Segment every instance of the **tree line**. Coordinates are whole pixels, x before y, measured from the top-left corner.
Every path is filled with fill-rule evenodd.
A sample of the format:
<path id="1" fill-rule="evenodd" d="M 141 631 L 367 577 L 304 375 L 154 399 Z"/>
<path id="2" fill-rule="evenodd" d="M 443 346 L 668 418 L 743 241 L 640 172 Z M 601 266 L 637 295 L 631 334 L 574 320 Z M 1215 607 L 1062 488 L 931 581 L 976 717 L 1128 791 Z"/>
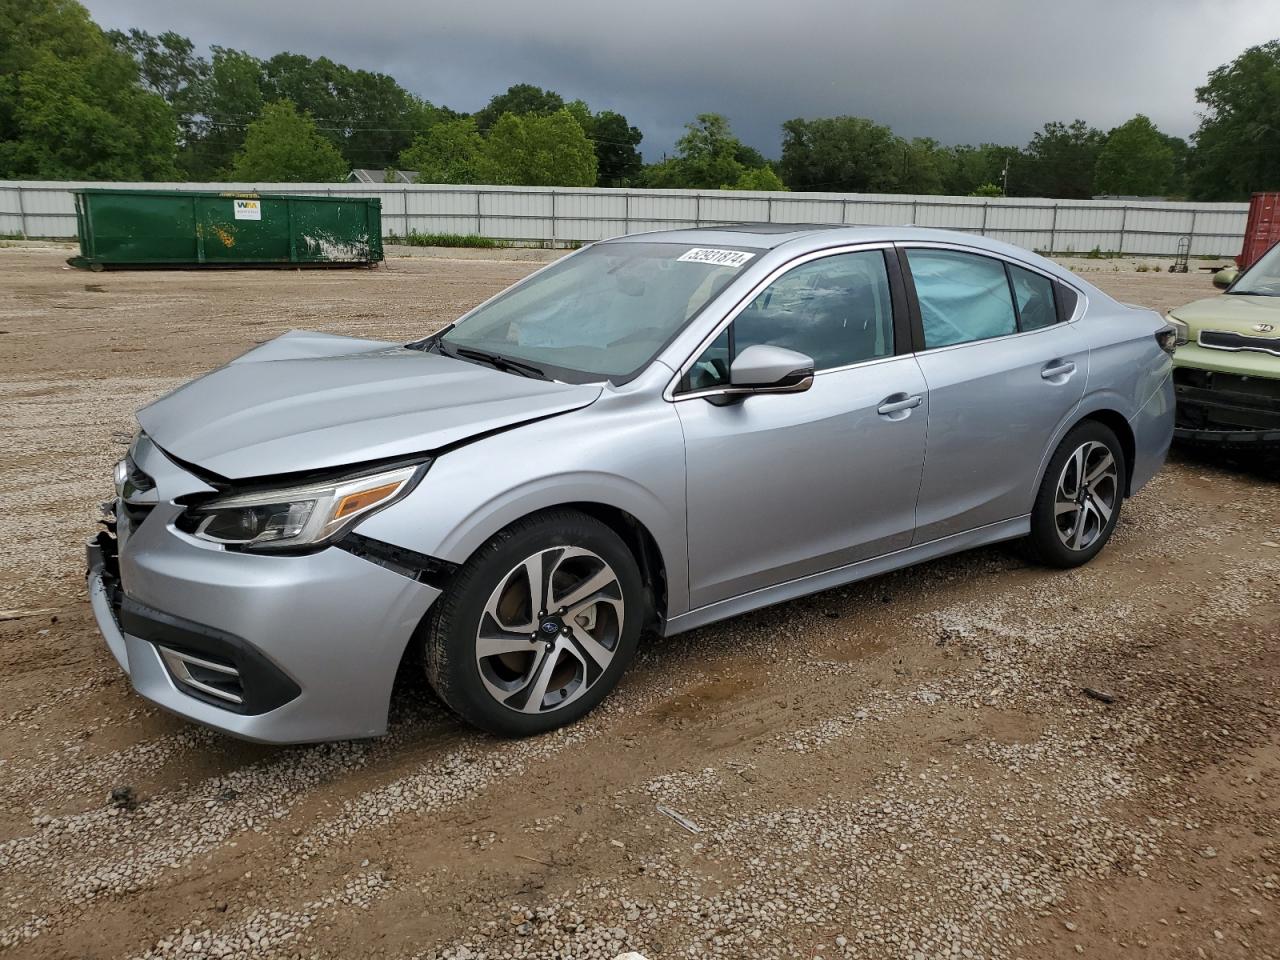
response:
<path id="1" fill-rule="evenodd" d="M 724 116 L 705 112 L 689 122 L 672 155 L 646 165 L 638 148 L 644 135 L 622 115 L 526 83 L 512 86 L 471 115 L 420 98 L 386 74 L 351 68 L 331 60 L 284 52 L 265 59 L 216 45 L 205 56 L 177 32 L 103 31 L 77 0 L 0 0 L 0 179 L 338 181 L 354 167 L 414 171 L 420 182 L 892 193 L 1080 198 L 1098 195 L 1155 196 L 1209 200 L 1241 200 L 1257 189 L 1280 189 L 1280 39 L 1254 47 L 1212 72 L 1195 94 L 1202 107 L 1200 127 L 1189 142 L 1164 133 L 1142 114 L 1106 132 L 1081 120 L 1048 122 L 1023 146 L 992 144 L 948 146 L 929 138 L 905 138 L 871 119 L 849 116 L 785 121 L 776 161 L 738 139 Z"/>

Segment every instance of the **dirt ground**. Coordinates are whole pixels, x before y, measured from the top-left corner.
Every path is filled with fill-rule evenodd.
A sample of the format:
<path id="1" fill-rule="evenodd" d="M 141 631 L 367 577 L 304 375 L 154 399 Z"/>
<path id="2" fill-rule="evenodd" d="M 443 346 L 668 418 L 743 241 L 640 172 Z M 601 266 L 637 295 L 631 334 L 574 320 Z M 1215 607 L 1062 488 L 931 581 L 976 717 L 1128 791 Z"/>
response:
<path id="1" fill-rule="evenodd" d="M 396 694 L 391 735 L 379 740 L 282 749 L 244 744 L 169 716 L 133 694 L 96 632 L 84 594 L 81 553 L 138 406 L 258 343 L 295 327 L 401 340 L 421 335 L 532 269 L 532 263 L 398 259 L 378 271 L 84 273 L 63 268 L 64 250 L 0 249 L 0 757 L 0 956 L 51 958 L 611 958 L 629 948 L 650 957 L 957 958 L 1280 957 L 1280 482 L 1273 468 L 1181 453 L 1126 509 L 1113 542 L 1091 566 L 1065 573 L 1028 566 L 1012 548 L 984 549 L 647 644 L 614 697 L 574 728 L 519 743 L 481 736 L 449 716 L 414 679 Z M 1163 310 L 1213 291 L 1206 276 L 1098 270 L 1088 278 L 1122 299 Z M 108 794 L 127 785 L 136 801 L 117 810 Z M 674 808 L 702 831 L 691 833 L 657 808 Z"/>

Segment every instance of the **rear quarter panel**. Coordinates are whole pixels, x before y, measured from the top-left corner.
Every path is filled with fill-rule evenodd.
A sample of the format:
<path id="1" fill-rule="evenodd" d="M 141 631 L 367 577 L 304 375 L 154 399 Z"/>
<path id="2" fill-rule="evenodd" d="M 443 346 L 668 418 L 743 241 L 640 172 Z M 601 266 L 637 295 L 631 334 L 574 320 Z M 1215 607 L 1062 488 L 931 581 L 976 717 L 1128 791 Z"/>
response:
<path id="1" fill-rule="evenodd" d="M 1037 488 L 1053 452 L 1073 425 L 1091 414 L 1113 412 L 1125 418 L 1134 434 L 1135 462 L 1130 479 L 1130 493 L 1134 492 L 1160 468 L 1168 448 L 1173 426 L 1172 359 L 1157 343 L 1155 334 L 1167 325 L 1162 316 L 1151 310 L 1120 303 L 1090 287 L 1085 312 L 1074 324 L 1090 353 L 1089 375 L 1082 401 L 1070 420 L 1063 423 L 1046 448 L 1037 481 Z"/>

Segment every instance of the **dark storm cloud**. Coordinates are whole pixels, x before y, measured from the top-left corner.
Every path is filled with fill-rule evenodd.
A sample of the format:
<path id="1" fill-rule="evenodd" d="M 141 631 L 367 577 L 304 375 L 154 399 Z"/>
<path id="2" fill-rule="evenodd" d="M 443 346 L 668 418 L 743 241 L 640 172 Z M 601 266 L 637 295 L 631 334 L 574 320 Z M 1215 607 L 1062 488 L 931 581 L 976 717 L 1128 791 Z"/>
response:
<path id="1" fill-rule="evenodd" d="M 1280 4 L 1211 0 L 1078 0 L 1074 2 L 898 0 L 796 0 L 763 3 L 756 0 L 645 0 L 636 3 L 481 0 L 466 4 L 437 4 L 404 0 L 231 0 L 175 4 L 167 0 L 86 0 L 94 17 L 106 27 L 138 26 L 155 33 L 172 28 L 202 45 L 232 46 L 266 57 L 284 49 L 389 73 L 417 94 L 457 109 L 472 111 L 512 83 L 529 82 L 624 113 L 646 133 L 645 151 L 650 160 L 671 147 L 683 123 L 699 112 L 724 112 L 743 139 L 776 157 L 781 120 L 852 113 L 884 122 L 905 136 L 931 136 L 945 143 L 990 141 L 1022 144 L 1045 120 L 1081 117 L 1105 129 L 1143 111 L 1167 132 L 1185 136 L 1196 127 L 1194 91 L 1210 70 L 1248 47 L 1280 36 Z"/>

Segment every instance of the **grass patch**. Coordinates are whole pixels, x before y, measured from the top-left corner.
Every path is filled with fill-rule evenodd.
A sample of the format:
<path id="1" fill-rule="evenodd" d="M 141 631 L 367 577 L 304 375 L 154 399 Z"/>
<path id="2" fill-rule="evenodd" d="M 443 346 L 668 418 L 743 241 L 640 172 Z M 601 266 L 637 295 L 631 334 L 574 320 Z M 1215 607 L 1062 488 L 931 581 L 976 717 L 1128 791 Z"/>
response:
<path id="1" fill-rule="evenodd" d="M 457 234 L 433 234 L 410 231 L 406 236 L 389 234 L 386 239 L 388 243 L 416 246 L 430 246 L 489 249 L 502 248 L 510 246 L 508 242 L 472 234 L 465 235 Z"/>

